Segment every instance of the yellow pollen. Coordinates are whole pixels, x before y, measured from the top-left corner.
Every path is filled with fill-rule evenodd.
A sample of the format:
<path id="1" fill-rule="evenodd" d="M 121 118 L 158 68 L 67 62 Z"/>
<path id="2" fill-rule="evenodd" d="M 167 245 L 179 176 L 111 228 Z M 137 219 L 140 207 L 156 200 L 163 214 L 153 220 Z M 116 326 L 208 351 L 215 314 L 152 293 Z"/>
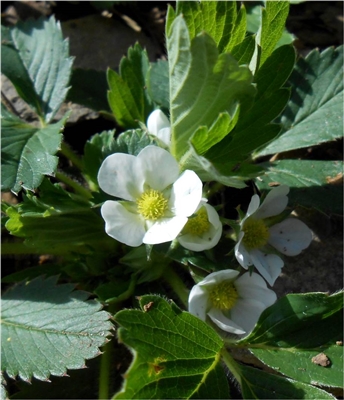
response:
<path id="1" fill-rule="evenodd" d="M 242 229 L 245 234 L 243 238 L 243 243 L 248 250 L 255 249 L 259 248 L 267 244 L 269 237 L 269 231 L 263 220 L 250 218 L 246 220 Z"/>
<path id="2" fill-rule="evenodd" d="M 210 223 L 208 219 L 208 215 L 205 207 L 204 206 L 199 209 L 195 215 L 189 218 L 183 230 L 183 233 L 186 234 L 197 235 L 201 235 L 209 230 L 210 227 Z"/>
<path id="3" fill-rule="evenodd" d="M 145 191 L 137 201 L 138 208 L 138 212 L 147 220 L 156 220 L 162 217 L 167 209 L 168 201 L 161 192 L 153 189 L 148 189 L 150 190 Z"/>
<path id="4" fill-rule="evenodd" d="M 213 307 L 217 308 L 221 310 L 228 310 L 232 309 L 236 302 L 238 298 L 238 294 L 236 288 L 233 283 L 234 282 L 228 281 L 224 281 L 211 288 L 209 294 L 209 298 L 213 306 Z"/>

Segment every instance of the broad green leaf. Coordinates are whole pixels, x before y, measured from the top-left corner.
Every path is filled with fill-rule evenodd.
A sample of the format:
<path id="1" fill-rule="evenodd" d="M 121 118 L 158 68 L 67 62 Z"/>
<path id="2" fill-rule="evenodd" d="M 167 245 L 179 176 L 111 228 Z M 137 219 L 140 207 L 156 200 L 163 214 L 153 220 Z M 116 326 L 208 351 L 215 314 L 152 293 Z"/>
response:
<path id="1" fill-rule="evenodd" d="M 85 147 L 83 161 L 84 166 L 83 171 L 97 186 L 98 184 L 97 177 L 100 166 L 106 157 L 111 154 L 118 152 L 130 154 L 135 156 L 145 147 L 153 142 L 148 135 L 139 129 L 134 130 L 128 130 L 119 135 L 117 139 L 114 138 L 114 131 L 105 131 L 99 134 L 94 135 L 86 144 Z"/>
<path id="2" fill-rule="evenodd" d="M 235 59 L 228 54 L 219 54 L 214 41 L 205 33 L 199 35 L 190 42 L 188 30 L 183 17 L 179 16 L 174 20 L 168 33 L 167 44 L 169 58 L 171 122 L 172 132 L 171 152 L 179 161 L 189 148 L 189 140 L 200 126 L 211 127 L 220 113 L 227 112 L 232 118 L 239 101 L 250 101 L 256 92 L 252 84 L 252 75 L 247 67 L 238 65 Z"/>
<path id="3" fill-rule="evenodd" d="M 260 59 L 260 65 L 263 65 L 264 63 L 274 50 L 276 45 L 281 37 L 285 27 L 285 23 L 289 12 L 289 1 L 279 0 L 277 1 L 267 1 L 265 4 L 265 8 L 262 8 L 262 18 L 260 27 L 257 34 L 257 44 L 262 48 Z"/>
<path id="4" fill-rule="evenodd" d="M 30 381 L 32 377 L 42 380 L 47 380 L 50 375 L 65 376 L 67 369 L 77 369 L 84 368 L 86 359 L 93 358 L 100 354 L 99 347 L 105 344 L 113 326 L 109 321 L 110 315 L 104 311 L 100 311 L 102 307 L 100 303 L 94 300 L 87 300 L 88 296 L 87 292 L 77 291 L 73 292 L 74 286 L 70 284 L 56 285 L 57 277 L 52 277 L 45 280 L 40 277 L 35 280 L 18 284 L 13 287 L 4 294 L 2 299 L 1 342 L 1 358 L 2 368 L 12 379 L 18 375 L 23 380 Z"/>
<path id="5" fill-rule="evenodd" d="M 2 156 L 2 191 L 10 191 L 17 193 L 23 188 L 30 190 L 36 189 L 42 182 L 44 175 L 54 175 L 57 167 L 58 157 L 54 156 L 60 147 L 62 136 L 60 132 L 63 128 L 69 114 L 60 121 L 42 128 L 36 128 L 24 122 L 17 118 L 2 118 L 2 148 L 1 152 Z"/>
<path id="6" fill-rule="evenodd" d="M 51 121 L 61 105 L 66 96 L 68 90 L 67 86 L 70 78 L 72 59 L 69 55 L 69 48 L 68 41 L 63 39 L 60 23 L 55 21 L 54 15 L 48 20 L 41 18 L 37 20 L 30 19 L 24 22 L 19 22 L 15 27 L 11 29 L 11 37 L 13 46 L 4 46 L 2 57 L 2 71 L 12 82 L 16 88 L 19 94 L 37 113 L 41 118 L 47 122 Z"/>
<path id="7" fill-rule="evenodd" d="M 270 185 L 281 184 L 286 184 L 291 188 L 289 197 L 291 205 L 301 205 L 305 207 L 314 208 L 327 213 L 337 213 L 341 214 L 343 211 L 343 190 L 342 186 L 343 172 L 343 161 L 293 160 L 283 160 L 261 164 L 266 170 L 265 174 L 256 181 L 257 186 L 261 189 L 270 189 Z"/>
<path id="8" fill-rule="evenodd" d="M 118 123 L 125 128 L 136 128 L 138 125 L 138 121 L 145 123 L 149 115 L 154 109 L 151 99 L 147 96 L 146 83 L 146 78 L 149 66 L 149 62 L 147 53 L 138 43 L 128 49 L 128 56 L 121 59 L 118 73 L 108 68 L 107 78 L 110 89 L 108 93 L 108 99 L 110 107 Z"/>
<path id="9" fill-rule="evenodd" d="M 289 80 L 292 90 L 291 98 L 281 118 L 284 133 L 256 155 L 271 154 L 315 145 L 338 138 L 343 137 L 343 45 L 335 49 L 330 47 L 321 53 L 315 48 L 305 59 L 299 59 Z"/>
<path id="10" fill-rule="evenodd" d="M 307 348 L 321 345 L 321 338 L 331 333 L 321 331 L 317 337 L 313 329 L 323 320 L 330 317 L 343 308 L 343 293 L 341 292 L 331 295 L 323 293 L 290 294 L 281 298 L 273 305 L 264 311 L 261 315 L 254 330 L 246 337 L 237 343 L 248 345 L 252 347 L 257 344 L 266 346 L 279 347 L 288 347 L 298 346 L 298 348 Z M 341 328 L 337 325 L 336 329 Z"/>
<path id="11" fill-rule="evenodd" d="M 342 333 L 338 328 L 331 343 L 325 343 L 316 348 L 304 350 L 305 349 L 291 348 L 261 349 L 257 348 L 251 349 L 251 352 L 264 363 L 270 367 L 287 376 L 302 382 L 310 384 L 315 383 L 318 385 L 343 388 L 343 347 L 336 344 L 336 338 L 342 340 Z M 328 318 L 326 323 L 321 323 L 313 327 L 318 333 L 321 328 L 325 330 L 329 329 L 333 331 L 332 323 L 339 327 L 343 324 L 342 312 L 341 310 L 335 318 Z M 319 354 L 324 354 L 330 364 L 327 366 L 322 366 L 316 364 L 311 360 Z M 308 336 L 314 333 L 309 331 Z"/>
<path id="12" fill-rule="evenodd" d="M 255 149 L 259 148 L 276 137 L 280 130 L 280 125 L 270 123 L 283 111 L 289 99 L 289 91 L 282 88 L 291 73 L 295 60 L 295 51 L 291 46 L 287 45 L 275 50 L 260 69 L 255 77 L 257 88 L 257 95 L 252 108 L 244 107 L 241 111 L 240 117 L 237 124 L 230 134 L 219 143 L 212 148 L 205 156 L 208 159 L 223 173 L 226 171 L 230 172 L 233 167 L 243 163 L 250 156 Z"/>
<path id="13" fill-rule="evenodd" d="M 67 100 L 77 104 L 80 104 L 97 111 L 110 111 L 106 93 L 108 89 L 105 71 L 89 70 L 85 70 L 77 68 L 73 69 L 70 82 L 71 88 L 68 93 Z"/>
<path id="14" fill-rule="evenodd" d="M 240 366 L 241 374 L 241 386 L 244 399 L 312 399 L 317 400 L 321 399 L 326 400 L 335 400 L 335 397 L 323 390 L 314 386 L 310 385 L 287 378 L 268 373 L 258 369 L 243 365 Z"/>
<path id="15" fill-rule="evenodd" d="M 149 95 L 154 102 L 159 105 L 167 111 L 169 110 L 169 78 L 168 61 L 164 60 L 159 60 L 155 63 L 151 63 L 150 69 L 148 70 L 147 81 L 147 88 Z"/>
<path id="16" fill-rule="evenodd" d="M 118 332 L 119 337 L 122 342 L 134 350 L 135 354 L 134 360 L 126 375 L 126 379 L 123 389 L 114 397 L 117 399 L 154 398 L 167 399 L 212 398 L 216 399 L 229 398 L 228 385 L 226 377 L 220 363 L 220 353 L 223 343 L 219 336 L 212 329 L 199 319 L 186 312 L 181 311 L 176 305 L 158 296 L 146 295 L 139 298 L 141 310 L 123 310 L 115 315 L 115 319 L 121 326 Z"/>
<path id="17" fill-rule="evenodd" d="M 85 200 L 67 192 L 57 186 L 53 186 L 47 181 L 39 192 L 40 196 L 39 198 L 29 193 L 23 196 L 23 202 L 11 207 L 7 208 L 6 213 L 9 217 L 6 223 L 6 228 L 12 235 L 25 238 L 24 244 L 28 246 L 30 250 L 34 249 L 38 252 L 40 251 L 44 254 L 67 254 L 73 251 L 88 253 L 93 249 L 104 251 L 109 251 L 118 243 L 105 234 L 104 223 L 100 215 L 97 214 Z"/>

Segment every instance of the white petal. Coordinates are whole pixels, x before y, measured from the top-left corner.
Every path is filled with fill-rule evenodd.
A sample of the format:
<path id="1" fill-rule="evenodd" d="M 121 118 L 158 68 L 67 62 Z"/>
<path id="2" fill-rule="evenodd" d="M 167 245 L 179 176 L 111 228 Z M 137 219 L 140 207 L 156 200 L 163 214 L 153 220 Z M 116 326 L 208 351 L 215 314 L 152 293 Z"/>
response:
<path id="1" fill-rule="evenodd" d="M 252 261 L 250 253 L 246 249 L 243 243 L 242 244 L 242 239 L 244 236 L 244 232 L 240 232 L 239 236 L 239 240 L 235 246 L 235 256 L 237 260 L 242 267 L 246 269 L 251 265 L 252 265 Z"/>
<path id="2" fill-rule="evenodd" d="M 252 261 L 254 265 L 267 282 L 272 286 L 280 274 L 282 268 L 284 264 L 282 259 L 278 256 L 274 254 L 268 254 L 264 253 L 256 249 L 251 251 L 251 255 Z"/>
<path id="3" fill-rule="evenodd" d="M 101 208 L 101 214 L 106 223 L 105 230 L 108 235 L 121 242 L 129 246 L 136 247 L 141 245 L 145 233 L 144 220 L 137 214 L 128 211 L 122 203 L 115 201 L 106 201 Z"/>
<path id="4" fill-rule="evenodd" d="M 170 218 L 162 218 L 156 221 L 148 230 L 145 235 L 143 239 L 143 243 L 148 244 L 156 244 L 168 242 L 174 240 L 183 228 L 187 221 L 187 217 L 174 217 Z"/>
<path id="5" fill-rule="evenodd" d="M 147 146 L 138 154 L 137 159 L 142 170 L 145 179 L 145 183 L 151 188 L 157 190 L 162 191 L 174 182 L 176 181 L 179 175 L 179 165 L 175 159 L 168 151 L 156 146 Z"/>
<path id="6" fill-rule="evenodd" d="M 159 131 L 157 136 L 160 141 L 167 147 L 169 147 L 171 142 L 171 128 L 167 127 L 169 128 L 164 128 Z"/>
<path id="7" fill-rule="evenodd" d="M 210 249 L 216 246 L 221 238 L 222 232 L 222 224 L 216 211 L 213 207 L 202 201 L 201 202 L 201 206 L 198 207 L 196 211 L 198 211 L 201 207 L 205 207 L 207 212 L 209 223 L 210 221 L 210 228 L 205 232 L 201 235 L 183 234 L 177 238 L 180 244 L 184 247 L 189 250 L 196 251 L 201 251 Z"/>
<path id="8" fill-rule="evenodd" d="M 132 155 L 121 153 L 116 153 L 107 157 L 102 164 L 98 173 L 98 180 L 100 188 L 105 192 L 113 196 L 126 200 L 135 201 L 141 194 L 143 190 L 144 178 L 140 167 L 137 162 L 137 158 Z"/>
<path id="9" fill-rule="evenodd" d="M 242 275 L 235 281 L 235 285 L 238 291 L 240 298 L 245 299 L 252 299 L 258 301 L 262 303 L 267 307 L 271 305 L 275 302 L 277 297 L 275 293 L 270 289 L 268 289 L 266 283 L 263 278 L 259 275 L 253 272 L 251 276 L 248 272 Z"/>
<path id="10" fill-rule="evenodd" d="M 189 170 L 185 170 L 182 174 L 175 182 L 172 187 L 170 199 L 169 203 L 169 207 L 174 214 L 178 216 L 185 216 L 187 217 L 193 214 L 197 208 L 201 200 L 202 196 L 202 182 L 195 172 Z"/>
<path id="11" fill-rule="evenodd" d="M 281 185 L 272 189 L 267 195 L 259 209 L 255 214 L 255 218 L 262 219 L 273 216 L 278 215 L 283 212 L 286 207 L 288 203 L 288 199 L 287 195 L 289 192 L 289 187 L 285 185 Z"/>
<path id="12" fill-rule="evenodd" d="M 190 313 L 196 316 L 204 321 L 206 320 L 206 315 L 208 307 L 208 294 L 203 288 L 198 285 L 195 285 L 191 290 L 189 295 L 188 304 L 188 309 Z"/>
<path id="13" fill-rule="evenodd" d="M 244 334 L 245 330 L 233 320 L 226 317 L 222 311 L 218 309 L 212 308 L 208 313 L 209 316 L 216 325 L 220 327 L 220 329 L 224 330 L 224 331 L 236 334 Z"/>
<path id="14" fill-rule="evenodd" d="M 200 282 L 199 281 L 198 285 L 203 286 L 211 286 L 215 284 L 220 283 L 226 280 L 233 280 L 238 276 L 239 272 L 235 270 L 229 269 L 225 270 L 223 270 L 214 272 L 210 274 L 206 277 Z"/>
<path id="15" fill-rule="evenodd" d="M 261 314 L 267 307 L 262 303 L 253 299 L 239 299 L 231 311 L 231 318 L 244 329 L 246 334 L 247 334 L 253 329 L 259 318 Z"/>
<path id="16" fill-rule="evenodd" d="M 268 242 L 279 251 L 283 254 L 290 256 L 294 256 L 300 254 L 302 250 L 303 250 L 309 246 L 312 240 L 312 233 L 310 229 L 301 221 L 297 219 L 293 218 L 289 218 L 273 226 L 269 229 L 270 235 Z"/>
<path id="17" fill-rule="evenodd" d="M 150 133 L 155 136 L 158 136 L 159 131 L 164 128 L 168 128 L 170 127 L 170 123 L 168 119 L 164 113 L 160 110 L 154 110 L 149 116 L 147 122 L 147 126 L 149 133 Z"/>
<path id="18" fill-rule="evenodd" d="M 246 215 L 243 221 L 242 221 L 243 223 L 245 219 L 257 211 L 259 207 L 260 203 L 260 199 L 258 195 L 256 194 L 252 196 Z"/>

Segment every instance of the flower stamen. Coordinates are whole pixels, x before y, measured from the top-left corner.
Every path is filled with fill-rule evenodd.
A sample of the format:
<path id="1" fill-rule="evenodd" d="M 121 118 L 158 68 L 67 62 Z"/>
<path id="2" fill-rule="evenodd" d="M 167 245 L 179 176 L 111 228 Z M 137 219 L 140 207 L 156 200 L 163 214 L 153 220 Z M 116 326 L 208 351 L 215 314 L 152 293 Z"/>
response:
<path id="1" fill-rule="evenodd" d="M 229 310 L 233 308 L 238 298 L 238 294 L 237 290 L 232 281 L 224 281 L 212 287 L 209 293 L 209 298 L 214 308 L 217 308 L 221 310 Z"/>
<path id="2" fill-rule="evenodd" d="M 147 220 L 152 220 L 154 221 L 162 217 L 167 209 L 168 205 L 168 200 L 164 196 L 162 192 L 152 189 L 148 189 L 150 190 L 145 191 L 137 201 L 138 208 L 138 212 Z"/>
<path id="3" fill-rule="evenodd" d="M 249 218 L 245 222 L 242 231 L 244 232 L 243 243 L 248 250 L 260 248 L 267 244 L 270 234 L 268 228 L 262 219 Z"/>
<path id="4" fill-rule="evenodd" d="M 183 230 L 183 234 L 200 235 L 201 235 L 208 231 L 210 227 L 210 223 L 208 217 L 207 211 L 206 211 L 205 207 L 201 207 L 194 216 L 190 217 Z"/>

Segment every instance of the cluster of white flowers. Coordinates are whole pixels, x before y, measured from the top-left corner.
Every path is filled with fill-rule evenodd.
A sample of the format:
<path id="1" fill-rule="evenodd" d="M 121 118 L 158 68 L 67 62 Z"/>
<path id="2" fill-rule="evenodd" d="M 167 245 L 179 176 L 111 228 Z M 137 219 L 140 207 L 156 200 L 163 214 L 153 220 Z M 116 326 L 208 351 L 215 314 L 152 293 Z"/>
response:
<path id="1" fill-rule="evenodd" d="M 158 244 L 175 240 L 186 249 L 197 252 L 211 249 L 217 245 L 222 235 L 222 224 L 215 208 L 208 204 L 202 193 L 202 182 L 195 172 L 191 170 L 180 171 L 178 163 L 168 151 L 171 139 L 171 127 L 168 119 L 161 110 L 155 110 L 147 120 L 148 133 L 153 136 L 161 147 L 151 145 L 146 147 L 136 156 L 120 153 L 112 154 L 105 159 L 98 173 L 98 180 L 101 190 L 119 199 L 106 201 L 101 208 L 107 234 L 117 240 L 129 246 L 135 247 L 144 244 Z M 221 330 L 240 335 L 247 335 L 253 328 L 262 312 L 276 301 L 276 294 L 268 288 L 264 279 L 272 286 L 279 275 L 284 264 L 277 252 L 290 256 L 298 255 L 304 249 L 308 247 L 312 239 L 312 233 L 304 223 L 295 218 L 288 218 L 276 223 L 270 221 L 285 210 L 288 200 L 289 187 L 282 185 L 271 190 L 261 204 L 258 194 L 252 197 L 246 215 L 240 222 L 240 230 L 234 250 L 237 261 L 245 269 L 253 265 L 260 274 L 247 272 L 241 275 L 238 271 L 231 269 L 213 272 L 192 288 L 189 298 L 189 311 L 204 321 L 209 317 Z"/>

